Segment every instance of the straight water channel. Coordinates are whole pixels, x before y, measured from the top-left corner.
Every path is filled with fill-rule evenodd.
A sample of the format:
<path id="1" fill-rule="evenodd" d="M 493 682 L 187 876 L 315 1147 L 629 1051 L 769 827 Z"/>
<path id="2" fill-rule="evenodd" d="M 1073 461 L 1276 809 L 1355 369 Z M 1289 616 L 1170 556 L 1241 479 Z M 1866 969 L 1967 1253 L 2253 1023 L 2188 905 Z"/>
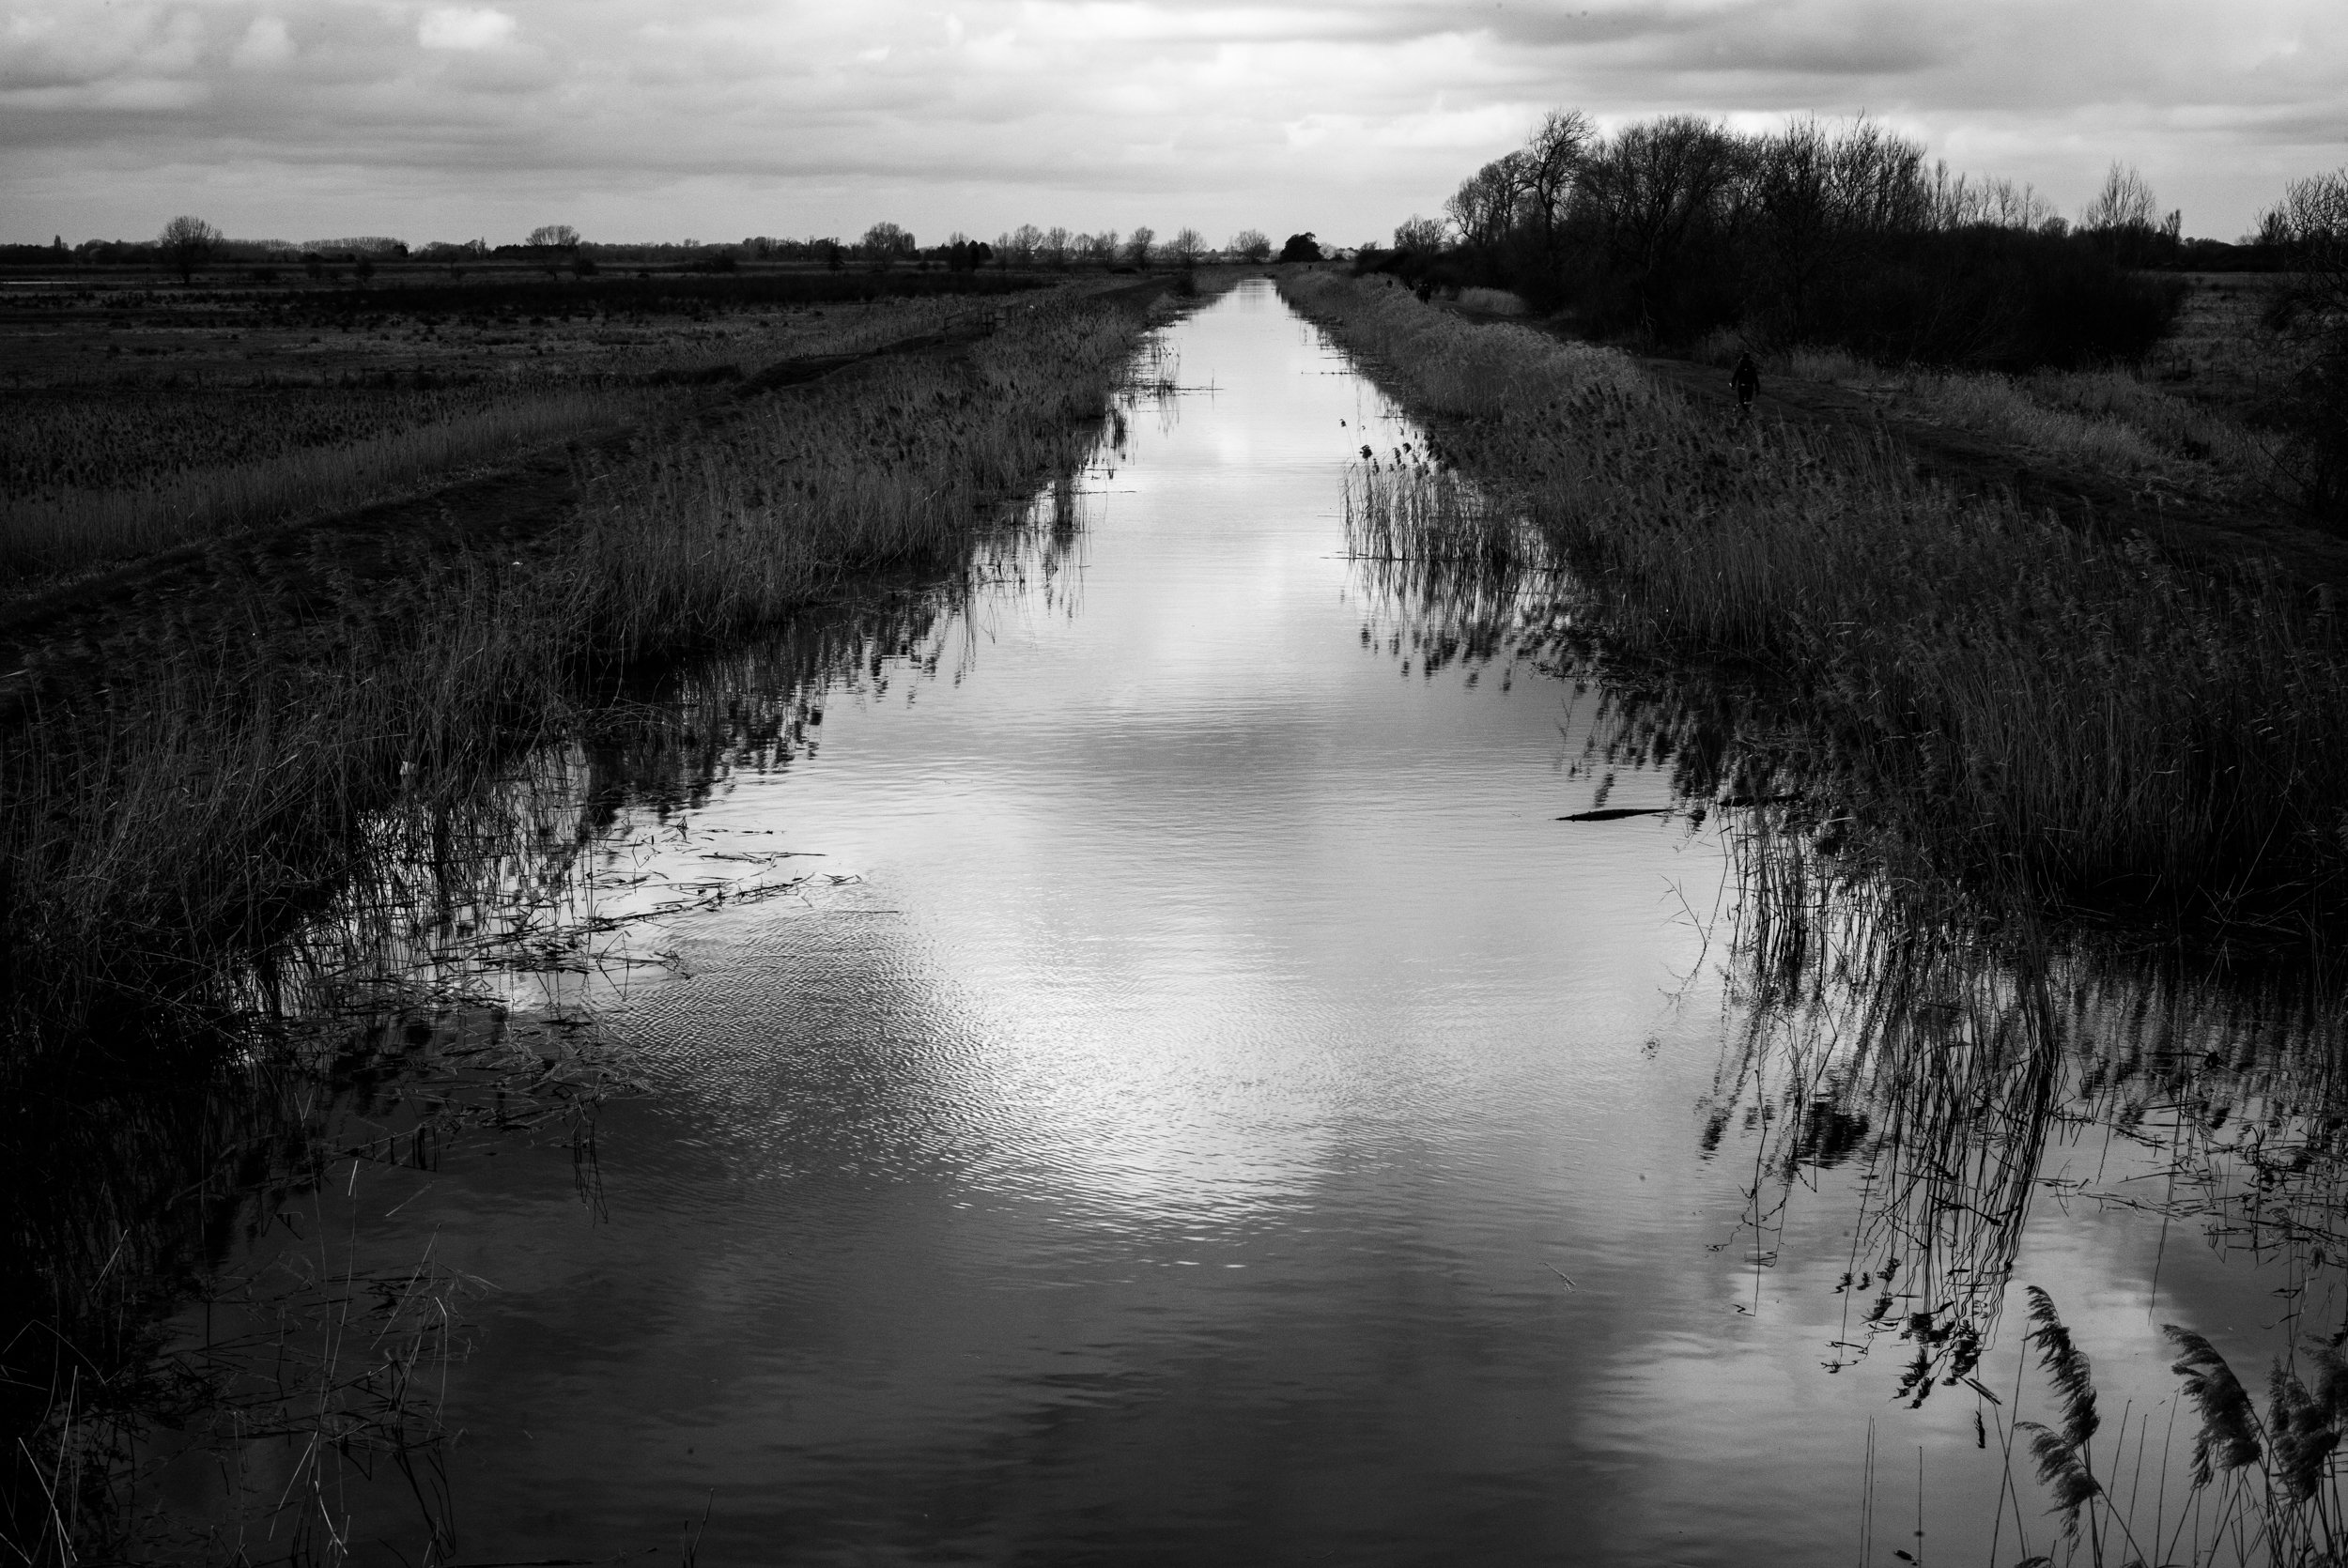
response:
<path id="1" fill-rule="evenodd" d="M 1264 284 L 1250 282 L 1165 331 L 1179 391 L 1144 400 L 1062 500 L 1082 525 L 1047 561 L 985 584 L 919 646 L 831 685 L 811 744 L 780 765 L 732 767 L 683 806 L 622 810 L 605 853 L 641 889 L 754 864 L 819 873 L 787 898 L 708 901 L 630 930 L 631 955 L 561 997 L 646 1086 L 601 1106 L 592 1147 L 519 1134 L 451 1140 L 423 1170 L 366 1165 L 286 1206 L 251 1253 L 382 1275 L 420 1257 L 463 1279 L 464 1353 L 429 1373 L 443 1441 L 430 1466 L 337 1469 L 321 1503 L 357 1561 L 632 1560 L 681 1552 L 712 1563 L 1772 1563 L 2017 1560 L 2055 1537 L 2028 1459 L 2004 1457 L 2001 1422 L 2046 1409 L 2021 1345 L 2023 1283 L 2048 1287 L 2081 1340 L 2149 1499 L 2175 1388 L 2157 1324 L 2188 1321 L 2237 1352 L 2248 1382 L 2291 1330 L 2277 1287 L 2328 1291 L 2324 1270 L 2267 1263 L 2106 1194 L 2170 1165 L 2047 1088 L 2039 1122 L 1999 1145 L 2023 1196 L 1964 1252 L 1935 1209 L 1906 1232 L 1886 1222 L 1885 1116 L 1828 1012 L 1771 1020 L 1738 958 L 1736 827 L 1661 816 L 1561 822 L 1597 798 L 1584 755 L 1600 702 L 1529 655 L 1427 663 L 1410 610 L 1345 543 L 1347 466 L 1424 438 Z M 1663 772 L 1623 765 L 1606 805 L 1671 806 Z M 290 1443 L 242 1478 L 256 1498 L 309 1473 Z M 180 1475 L 162 1495 L 190 1519 L 223 1505 L 214 1482 Z M 1945 1360 L 1957 1316 L 1986 1333 L 1978 1365 Z M 1778 1121 L 1844 1094 L 1790 1149 Z M 1920 1347 L 1939 1358 L 1922 1407 L 1904 1395 Z M 514 1021 L 552 1005 L 535 980 L 513 983 Z M 2013 988 L 1992 976 L 1964 1007 L 1984 1019 Z M 255 1560 L 284 1521 L 234 1526 Z M 1921 1311 L 1944 1338 L 1901 1337 Z"/>

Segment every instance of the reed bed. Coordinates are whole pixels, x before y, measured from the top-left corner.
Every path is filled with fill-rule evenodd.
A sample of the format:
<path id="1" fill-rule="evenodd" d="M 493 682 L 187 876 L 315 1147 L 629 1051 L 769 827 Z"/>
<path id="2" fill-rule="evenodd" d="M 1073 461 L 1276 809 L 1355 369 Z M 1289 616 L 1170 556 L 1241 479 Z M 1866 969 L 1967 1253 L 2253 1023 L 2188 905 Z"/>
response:
<path id="1" fill-rule="evenodd" d="M 2053 1422 L 1996 1418 L 2016 1539 L 2027 1552 L 2030 1530 L 2020 1501 L 2028 1483 L 2012 1474 L 2019 1450 L 2050 1505 L 2056 1538 L 2047 1544 L 2066 1561 L 2101 1565 L 2189 1564 L 2196 1568 L 2309 1568 L 2348 1560 L 2348 1524 L 2335 1455 L 2348 1429 L 2348 1367 L 2336 1345 L 2312 1345 L 2292 1364 L 2278 1358 L 2264 1378 L 2265 1408 L 2220 1350 L 2205 1335 L 2179 1324 L 2162 1330 L 2178 1359 L 2170 1368 L 2180 1380 L 2176 1403 L 2191 1402 L 2196 1419 L 2184 1435 L 2172 1429 L 2151 1465 L 2159 1481 L 2147 1499 L 2143 1483 L 2151 1434 L 2149 1416 L 2137 1424 L 2133 1463 L 2127 1428 L 2096 1441 L 2103 1425 L 2090 1357 L 2077 1345 L 2049 1295 L 2031 1286 L 2029 1335 L 2053 1407 Z M 2164 1483 L 2180 1457 L 2170 1448 L 2181 1437 L 2190 1443 L 2189 1473 L 2173 1497 Z M 2022 1558 L 2023 1568 L 2055 1562 L 2044 1553 Z"/>
<path id="2" fill-rule="evenodd" d="M 1832 1191 L 1850 1207 L 1831 1264 L 1843 1269 L 1826 1365 L 1895 1356 L 1902 1400 L 1968 1403 L 2009 1464 L 1992 1562 L 2043 1562 L 2032 1548 L 2087 1561 L 2270 1565 L 2338 1560 L 2340 1501 L 2332 1455 L 2348 1422 L 2336 1346 L 2292 1345 L 2293 1328 L 2338 1311 L 2348 1255 L 2348 1027 L 2324 977 L 2293 961 L 2253 969 L 2240 953 L 2194 955 L 2009 909 L 1999 915 L 1844 852 L 1854 827 L 1799 739 L 1770 730 L 1776 705 L 1683 663 L 1630 664 L 1605 636 L 1603 592 L 1566 574 L 1433 547 L 1503 509 L 1460 475 L 1361 527 L 1360 518 L 1416 468 L 1382 464 L 1383 487 L 1348 484 L 1360 569 L 1398 596 L 1397 656 L 1541 664 L 1595 706 L 1584 754 L 1568 772 L 1603 780 L 1630 766 L 1669 769 L 1691 823 L 1724 814 L 1732 876 L 1722 932 L 1733 1027 L 1693 1129 L 1700 1156 L 1749 1173 L 1744 1233 L 1757 1268 L 1779 1264 L 1789 1234 L 1820 1227 L 1799 1210 Z M 2023 1353 L 2038 1353 L 2056 1414 L 2024 1424 L 2005 1373 L 1990 1371 L 2036 1207 L 2056 1202 L 2139 1212 L 2278 1279 L 2290 1298 L 2265 1396 L 2221 1400 L 2213 1437 L 2194 1391 L 2233 1376 L 2217 1349 L 2178 1330 L 2182 1445 L 2161 1453 L 2158 1411 L 2123 1412 L 2118 1435 L 2092 1432 L 2093 1373 L 2050 1300 L 2024 1294 Z M 2235 1456 L 2196 1487 L 2186 1448 Z"/>
<path id="3" fill-rule="evenodd" d="M 1835 433 L 1738 429 L 1658 390 L 1624 356 L 1505 324 L 1477 328 L 1400 294 L 1312 273 L 1280 286 L 1438 431 L 1442 458 L 1524 510 L 1590 591 L 1588 615 L 1625 659 L 1705 661 L 1775 693 L 1768 726 L 1805 736 L 1882 863 L 2008 899 L 2300 934 L 2335 910 L 2348 842 L 2348 659 L 2331 617 L 2257 564 L 2223 576 L 2170 562 L 2141 538 L 2107 540 L 1918 480 L 1896 451 Z"/>
<path id="4" fill-rule="evenodd" d="M 225 605 L 184 606 L 130 627 L 101 680 L 54 683 L 0 742 L 0 840 L 8 871 L 6 1098 L 46 1114 L 0 1131 L 8 1233 L 34 1266 L 13 1280 L 0 1360 L 0 1405 L 13 1446 L 0 1482 L 1 1537 L 28 1561 L 69 1563 L 115 1548 L 157 1466 L 193 1444 L 243 1498 L 255 1522 L 319 1547 L 338 1469 L 390 1463 L 417 1481 L 426 1515 L 444 1445 L 426 1373 L 462 1346 L 461 1282 L 429 1268 L 381 1275 L 375 1314 L 362 1314 L 366 1271 L 239 1296 L 244 1337 L 198 1355 L 158 1338 L 158 1326 L 205 1278 L 202 1213 L 346 1177 L 336 1161 L 428 1165 L 467 1131 L 550 1123 L 591 1152 L 593 1103 L 628 1084 L 585 1034 L 505 1029 L 502 1010 L 470 999 L 532 975 L 559 991 L 633 958 L 604 859 L 618 802 L 690 805 L 731 767 L 775 767 L 812 741 L 827 689 L 881 682 L 884 661 L 950 659 L 956 604 L 976 579 L 1058 570 L 1072 541 L 1068 469 L 1088 451 L 1153 317 L 1131 300 L 1044 301 L 966 351 L 894 359 L 753 406 L 735 423 L 676 430 L 637 460 L 589 473 L 575 529 L 525 561 L 416 550 L 393 588 L 353 582 L 335 602 L 295 607 L 257 573 Z M 676 895 L 731 903 L 795 886 L 788 862 Z M 390 1107 L 368 1097 L 388 1081 L 425 1087 Z M 488 1038 L 445 1050 L 452 1017 Z"/>
<path id="5" fill-rule="evenodd" d="M 1463 309 L 1491 315 L 1516 316 L 1526 314 L 1527 306 L 1522 297 L 1511 291 L 1479 286 L 1468 286 L 1458 291 L 1457 303 Z"/>
<path id="6" fill-rule="evenodd" d="M 753 406 L 739 421 L 652 442 L 639 459 L 582 476 L 587 495 L 572 529 L 524 561 L 416 551 L 392 581 L 347 582 L 318 603 L 332 562 L 296 590 L 271 577 L 268 560 L 222 555 L 226 602 L 172 606 L 125 627 L 95 673 L 51 681 L 0 746 L 0 863 L 6 866 L 7 989 L 18 1053 L 168 997 L 180 1006 L 233 1002 L 232 974 L 333 897 L 364 856 L 363 822 L 394 801 L 470 793 L 528 747 L 579 730 L 622 669 L 711 646 L 891 573 L 950 574 L 1007 502 L 1080 457 L 1149 321 L 1140 301 L 1057 299 L 1013 314 L 999 333 L 960 352 L 879 361 Z"/>

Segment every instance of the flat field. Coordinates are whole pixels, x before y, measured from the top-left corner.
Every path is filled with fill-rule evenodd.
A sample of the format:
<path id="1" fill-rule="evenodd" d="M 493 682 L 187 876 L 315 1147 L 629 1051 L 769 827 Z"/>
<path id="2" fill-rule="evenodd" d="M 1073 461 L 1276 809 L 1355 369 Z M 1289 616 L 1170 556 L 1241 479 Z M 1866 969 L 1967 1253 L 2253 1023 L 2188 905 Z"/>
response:
<path id="1" fill-rule="evenodd" d="M 1005 298 L 1044 280 L 1010 274 L 779 272 L 578 279 L 517 269 L 467 272 L 388 269 L 367 281 L 178 280 L 133 271 L 0 275 L 0 589 L 23 589 L 228 530 L 340 510 L 435 485 L 534 448 L 656 419 L 693 403 L 693 390 L 737 382 L 785 362 L 838 361 L 908 341 L 984 330 Z"/>

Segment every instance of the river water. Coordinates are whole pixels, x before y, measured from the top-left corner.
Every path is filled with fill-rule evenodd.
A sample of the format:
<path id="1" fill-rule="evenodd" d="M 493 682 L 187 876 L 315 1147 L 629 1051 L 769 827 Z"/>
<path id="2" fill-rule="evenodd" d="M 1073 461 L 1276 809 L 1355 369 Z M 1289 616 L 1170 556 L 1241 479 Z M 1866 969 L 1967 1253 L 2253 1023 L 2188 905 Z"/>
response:
<path id="1" fill-rule="evenodd" d="M 1483 657 L 1429 656 L 1428 612 L 1346 547 L 1343 480 L 1364 449 L 1408 470 L 1423 436 L 1263 284 L 1248 283 L 1166 330 L 1164 376 L 1057 500 L 1058 525 L 917 637 L 803 694 L 797 745 L 717 769 L 677 799 L 623 803 L 597 839 L 604 916 L 656 911 L 580 973 L 510 977 L 501 1038 L 555 1015 L 639 1087 L 603 1101 L 585 1140 L 478 1124 L 416 1164 L 356 1163 L 277 1206 L 223 1268 L 327 1280 L 431 1268 L 464 1348 L 416 1372 L 438 1433 L 424 1459 L 319 1466 L 315 1433 L 178 1456 L 149 1493 L 210 1545 L 438 1563 L 688 1557 L 714 1563 L 1775 1563 L 2018 1559 L 2054 1538 L 2046 1498 L 2003 1434 L 2047 1397 L 2024 1358 L 2022 1284 L 2047 1286 L 2088 1351 L 2139 1490 L 2185 1485 L 2161 1322 L 2193 1323 L 2256 1375 L 2302 1311 L 2340 1313 L 2332 1273 L 2299 1252 L 2212 1244 L 2225 1193 L 2204 1186 L 2201 1222 L 2126 1194 L 2175 1188 L 2172 1146 L 2144 1132 L 2195 1096 L 2161 1073 L 2183 1036 L 2097 1079 L 2077 1059 L 2135 999 L 2062 986 L 2060 1043 L 2007 1050 L 2030 1000 L 2009 975 L 1935 971 L 1887 1013 L 1860 974 L 1786 1007 L 1759 980 L 1737 814 L 1559 821 L 1592 807 L 1673 806 L 1666 771 L 1591 758 L 1602 700 L 1534 653 L 1546 605 Z M 1893 1048 L 1974 1063 L 1936 1122 Z M 644 901 L 730 876 L 759 896 Z M 220 1337 L 215 1302 L 182 1329 Z"/>

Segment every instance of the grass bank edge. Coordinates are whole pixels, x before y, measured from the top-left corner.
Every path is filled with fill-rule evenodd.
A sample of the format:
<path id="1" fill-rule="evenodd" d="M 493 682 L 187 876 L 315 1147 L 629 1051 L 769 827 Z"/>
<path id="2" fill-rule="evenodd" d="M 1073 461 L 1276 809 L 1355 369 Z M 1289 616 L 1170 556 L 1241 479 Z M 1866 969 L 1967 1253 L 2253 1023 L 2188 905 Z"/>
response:
<path id="1" fill-rule="evenodd" d="M 2348 664 L 2334 620 L 2258 562 L 2224 576 L 2167 561 L 2141 538 L 2103 539 L 1920 480 L 1895 452 L 1837 432 L 1736 428 L 1647 380 L 1626 356 L 1505 323 L 1475 326 L 1395 290 L 1321 272 L 1282 280 L 1281 289 L 1440 435 L 1449 461 L 1522 510 L 1590 590 L 1590 608 L 1609 649 L 1627 660 L 1727 668 L 1761 697 L 1738 745 L 1775 750 L 1831 778 L 1872 853 L 1895 873 L 2001 901 L 2195 931 L 2309 938 L 2337 925 L 2348 860 Z"/>
<path id="2" fill-rule="evenodd" d="M 0 971 L 12 1053 L 78 1038 L 150 1029 L 159 998 L 203 1011 L 247 999 L 241 966 L 331 901 L 378 847 L 366 825 L 389 808 L 425 816 L 482 787 L 524 748 L 591 725 L 598 704 L 626 669 L 717 646 L 894 575 L 949 573 L 1012 500 L 1081 458 L 1161 307 L 1154 291 L 1036 301 L 966 349 L 871 361 L 845 377 L 754 400 L 718 429 L 677 433 L 608 470 L 581 475 L 586 497 L 567 534 L 530 561 L 419 555 L 394 601 L 303 606 L 299 628 L 285 625 L 268 582 L 249 582 L 228 614 L 142 623 L 139 648 L 100 683 L 54 694 L 0 752 Z"/>

